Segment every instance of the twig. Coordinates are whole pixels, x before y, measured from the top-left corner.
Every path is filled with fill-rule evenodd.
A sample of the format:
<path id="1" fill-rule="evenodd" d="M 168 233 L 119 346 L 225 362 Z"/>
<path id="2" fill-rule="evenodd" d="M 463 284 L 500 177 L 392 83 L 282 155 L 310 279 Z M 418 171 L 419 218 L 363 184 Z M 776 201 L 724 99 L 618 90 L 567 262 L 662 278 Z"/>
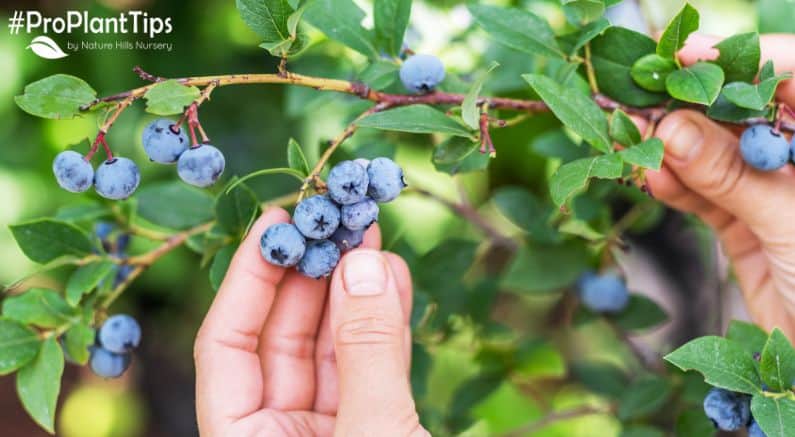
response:
<path id="1" fill-rule="evenodd" d="M 492 140 L 489 129 L 490 126 L 488 112 L 488 103 L 484 103 L 481 107 L 480 122 L 479 121 L 480 139 L 481 144 L 480 149 L 480 153 L 487 153 L 492 154 L 497 153 Z"/>
<path id="2" fill-rule="evenodd" d="M 582 406 L 568 410 L 553 412 L 545 416 L 538 420 L 534 421 L 501 435 L 501 437 L 520 437 L 540 430 L 554 423 L 561 421 L 580 417 L 595 414 L 603 414 L 609 411 L 590 406 Z"/>
<path id="3" fill-rule="evenodd" d="M 155 83 L 164 81 L 165 79 L 161 77 L 155 76 L 145 71 L 139 66 L 134 66 L 133 70 L 142 80 Z"/>
<path id="4" fill-rule="evenodd" d="M 590 87 L 593 94 L 599 94 L 599 90 L 598 85 L 592 63 L 591 58 L 591 52 L 590 43 L 586 43 L 584 47 L 585 62 L 586 74 L 588 81 Z"/>

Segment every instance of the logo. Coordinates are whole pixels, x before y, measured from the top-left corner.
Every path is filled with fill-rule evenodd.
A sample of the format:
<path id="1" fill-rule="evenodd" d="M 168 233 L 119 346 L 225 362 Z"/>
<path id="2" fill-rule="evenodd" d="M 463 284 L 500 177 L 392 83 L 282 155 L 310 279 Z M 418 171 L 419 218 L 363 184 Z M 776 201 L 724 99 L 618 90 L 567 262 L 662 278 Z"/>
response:
<path id="1" fill-rule="evenodd" d="M 39 36 L 34 38 L 30 45 L 26 47 L 30 49 L 38 56 L 47 59 L 60 59 L 68 56 L 57 44 L 57 43 L 47 36 Z"/>
<path id="2" fill-rule="evenodd" d="M 170 34 L 173 30 L 172 19 L 154 16 L 150 16 L 147 12 L 134 10 L 120 13 L 116 16 L 92 16 L 86 11 L 66 10 L 63 16 L 55 17 L 44 16 L 41 12 L 33 10 L 23 11 L 16 10 L 9 18 L 8 27 L 11 35 L 39 33 L 45 34 L 35 37 L 27 47 L 36 55 L 45 59 L 60 59 L 82 50 L 144 50 L 173 51 L 172 43 L 154 41 L 158 36 Z M 81 33 L 85 35 L 132 35 L 139 36 L 138 40 L 128 38 L 113 41 L 81 40 L 69 39 L 65 41 L 65 51 L 47 34 L 70 35 L 74 33 Z"/>

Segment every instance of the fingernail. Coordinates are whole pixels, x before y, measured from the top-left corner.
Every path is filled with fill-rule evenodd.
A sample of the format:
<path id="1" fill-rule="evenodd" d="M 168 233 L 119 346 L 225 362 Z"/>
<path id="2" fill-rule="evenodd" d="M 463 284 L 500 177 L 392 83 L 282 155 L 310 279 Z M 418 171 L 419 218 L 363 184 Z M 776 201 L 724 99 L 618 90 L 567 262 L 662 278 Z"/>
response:
<path id="1" fill-rule="evenodd" d="M 685 120 L 680 123 L 675 129 L 667 145 L 667 152 L 674 158 L 683 162 L 687 162 L 697 154 L 703 141 L 703 135 L 700 128 L 693 122 Z"/>
<path id="2" fill-rule="evenodd" d="M 344 261 L 343 279 L 346 291 L 353 296 L 371 296 L 380 294 L 386 289 L 386 273 L 383 259 L 379 253 L 374 251 L 358 251 L 349 254 Z"/>

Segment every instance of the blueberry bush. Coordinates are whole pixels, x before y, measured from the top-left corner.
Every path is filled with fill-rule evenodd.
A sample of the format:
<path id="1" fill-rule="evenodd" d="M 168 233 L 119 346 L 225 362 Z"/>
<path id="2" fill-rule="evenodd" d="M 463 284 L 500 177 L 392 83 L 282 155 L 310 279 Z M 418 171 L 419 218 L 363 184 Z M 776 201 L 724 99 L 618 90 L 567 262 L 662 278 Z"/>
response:
<path id="1" fill-rule="evenodd" d="M 776 86 L 791 75 L 775 75 L 772 62 L 760 65 L 759 35 L 755 32 L 733 35 L 717 44 L 718 59 L 683 66 L 675 56 L 699 25 L 699 12 L 687 3 L 657 38 L 609 23 L 605 8 L 620 6 L 620 0 L 565 0 L 543 4 L 564 19 L 549 21 L 539 8 L 474 1 L 465 6 L 473 22 L 460 36 L 485 51 L 469 71 L 450 71 L 435 54 L 413 52 L 407 31 L 412 17 L 412 0 L 374 0 L 369 15 L 352 0 L 236 0 L 240 18 L 258 35 L 263 49 L 279 60 L 276 71 L 165 78 L 134 67 L 142 86 L 103 96 L 79 77 L 59 73 L 28 84 L 15 101 L 28 114 L 53 120 L 95 116 L 101 121 L 94 141 L 57 154 L 52 166 L 54 182 L 77 197 L 99 195 L 95 202 L 64 205 L 56 215 L 15 224 L 10 229 L 24 255 L 42 266 L 34 275 L 65 266 L 74 269 L 63 285 L 34 289 L 26 277 L 5 289 L 0 320 L 0 375 L 15 375 L 20 402 L 36 422 L 52 433 L 65 362 L 89 366 L 99 377 L 119 377 L 130 365 L 135 348 L 150 335 L 131 316 L 113 313 L 113 304 L 141 274 L 179 246 L 187 246 L 208 269 L 211 286 L 217 288 L 240 240 L 266 203 L 293 209 L 293 223 L 274 226 L 261 235 L 262 261 L 298 270 L 314 279 L 329 275 L 343 252 L 361 244 L 363 234 L 397 198 L 413 196 L 434 200 L 460 218 L 461 224 L 436 245 L 420 252 L 401 239 L 400 225 L 383 221 L 385 246 L 408 259 L 415 281 L 413 365 L 411 379 L 422 421 L 435 435 L 530 435 L 569 420 L 596 416 L 591 435 L 654 436 L 700 436 L 746 428 L 750 434 L 783 437 L 795 430 L 795 349 L 779 329 L 769 333 L 749 323 L 733 321 L 724 337 L 710 335 L 648 354 L 629 338 L 664 324 L 670 316 L 649 297 L 629 291 L 621 262 L 625 233 L 653 219 L 660 210 L 644 180 L 644 170 L 661 168 L 664 150 L 653 129 L 661 118 L 678 107 L 697 110 L 722 123 L 745 126 L 740 149 L 745 160 L 759 170 L 775 170 L 792 161 L 790 108 L 774 100 Z M 254 84 L 282 85 L 301 90 L 298 113 L 320 96 L 342 102 L 349 114 L 347 126 L 314 155 L 292 138 L 286 145 L 287 163 L 262 162 L 261 169 L 245 175 L 228 175 L 224 150 L 235 146 L 211 142 L 199 112 L 227 87 Z M 151 163 L 115 156 L 111 142 L 132 140 L 111 135 L 113 124 L 141 101 L 144 110 L 159 117 L 145 127 L 140 143 Z M 408 144 L 425 152 L 434 170 L 460 181 L 460 197 L 438 194 L 413 168 L 397 165 L 394 150 Z M 456 344 L 471 352 L 471 369 L 442 401 L 428 380 Z M 363 67 L 347 77 L 318 65 L 301 74 L 290 69 L 326 38 L 337 54 Z M 279 198 L 258 198 L 250 183 L 281 174 L 294 179 L 293 192 Z M 582 342 L 582 327 L 592 327 L 596 343 L 622 343 L 620 354 L 606 360 Z M 510 186 L 498 178 L 500 157 L 533 163 Z M 138 166 L 175 165 L 173 182 L 147 184 Z M 530 125 L 535 129 L 529 151 L 515 147 Z M 476 189 L 467 185 L 472 174 L 488 175 Z M 641 133 L 633 120 L 643 119 L 649 127 Z M 615 211 L 618 202 L 631 207 Z"/>

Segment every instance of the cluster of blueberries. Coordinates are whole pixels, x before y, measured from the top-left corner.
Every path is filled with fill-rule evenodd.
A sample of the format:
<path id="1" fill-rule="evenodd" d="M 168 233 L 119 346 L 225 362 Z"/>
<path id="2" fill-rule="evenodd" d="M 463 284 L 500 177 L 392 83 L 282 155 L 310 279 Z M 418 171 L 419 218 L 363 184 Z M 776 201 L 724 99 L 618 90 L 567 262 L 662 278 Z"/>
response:
<path id="1" fill-rule="evenodd" d="M 298 203 L 293 214 L 293 224 L 281 223 L 270 226 L 263 234 L 260 241 L 261 254 L 267 262 L 282 267 L 294 267 L 305 276 L 316 279 L 328 276 L 338 264 L 342 252 L 358 247 L 362 243 L 365 230 L 378 219 L 379 209 L 378 203 L 393 201 L 406 185 L 401 167 L 388 158 L 380 157 L 370 161 L 363 159 L 341 162 L 330 170 L 327 180 L 328 195 L 315 195 Z"/>
<path id="2" fill-rule="evenodd" d="M 615 314 L 619 313 L 625 309 L 629 302 L 629 292 L 624 279 L 614 272 L 609 272 L 602 274 L 597 274 L 593 272 L 587 272 L 580 277 L 577 284 L 580 299 L 584 306 L 596 313 Z"/>
<path id="3" fill-rule="evenodd" d="M 169 119 L 157 119 L 145 127 L 142 138 L 145 151 L 151 161 L 164 164 L 177 164 L 177 171 L 180 178 L 187 183 L 200 187 L 206 187 L 215 183 L 223 172 L 226 160 L 220 150 L 209 144 L 199 144 L 191 147 L 188 137 L 182 129 Z M 141 178 L 139 168 L 131 159 L 120 157 L 114 157 L 103 162 L 95 171 L 86 157 L 75 151 L 69 150 L 60 153 L 54 158 L 53 169 L 58 184 L 67 191 L 78 193 L 86 191 L 93 185 L 99 195 L 108 199 L 121 200 L 130 197 L 138 187 Z"/>
<path id="4" fill-rule="evenodd" d="M 703 404 L 704 410 L 707 416 L 713 423 L 715 427 L 723 431 L 737 431 L 747 426 L 748 437 L 766 437 L 766 435 L 761 429 L 751 414 L 750 405 L 751 397 L 747 395 L 718 388 L 712 388 L 705 398 Z"/>
<path id="5" fill-rule="evenodd" d="M 107 319 L 100 328 L 97 334 L 95 343 L 90 349 L 90 358 L 89 363 L 92 370 L 96 375 L 106 378 L 118 378 L 126 371 L 131 362 L 131 353 L 141 342 L 141 328 L 135 319 L 129 315 L 117 314 Z"/>
<path id="6" fill-rule="evenodd" d="M 740 151 L 743 158 L 746 163 L 755 168 L 762 171 L 773 171 L 781 168 L 787 164 L 790 160 L 795 160 L 795 136 L 790 144 L 777 129 L 765 124 L 758 124 L 749 127 L 742 134 L 740 138 Z"/>

